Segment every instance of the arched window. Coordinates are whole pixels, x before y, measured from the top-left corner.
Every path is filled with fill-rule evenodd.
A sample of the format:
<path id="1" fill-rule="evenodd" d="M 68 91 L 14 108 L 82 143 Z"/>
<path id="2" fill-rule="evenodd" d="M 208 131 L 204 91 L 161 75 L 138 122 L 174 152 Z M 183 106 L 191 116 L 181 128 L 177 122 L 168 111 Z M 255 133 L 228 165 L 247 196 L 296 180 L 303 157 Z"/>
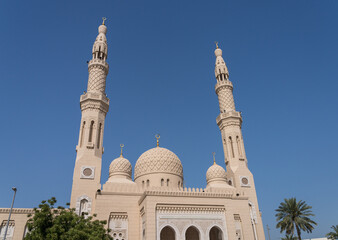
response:
<path id="1" fill-rule="evenodd" d="M 150 183 L 149 179 L 148 181 L 147 179 L 147 187 L 149 187 Z"/>
<path id="2" fill-rule="evenodd" d="M 177 239 L 175 237 L 175 233 L 174 229 L 168 226 L 164 227 L 161 231 L 160 236 L 160 240 L 173 240 Z"/>
<path id="3" fill-rule="evenodd" d="M 212 240 L 223 240 L 223 234 L 222 230 L 215 226 L 213 227 L 212 227 L 209 233 L 209 239 Z"/>
<path id="4" fill-rule="evenodd" d="M 200 234 L 197 228 L 193 226 L 190 227 L 186 230 L 185 237 L 186 240 L 199 240 L 200 238 Z"/>
<path id="5" fill-rule="evenodd" d="M 79 215 L 81 216 L 85 214 L 83 213 L 88 213 L 88 200 L 86 199 L 82 199 L 80 202 Z"/>
<path id="6" fill-rule="evenodd" d="M 178 182 L 178 188 L 182 187 L 181 186 L 181 182 L 179 180 Z"/>
<path id="7" fill-rule="evenodd" d="M 169 179 L 167 179 L 167 186 L 169 186 Z"/>
<path id="8" fill-rule="evenodd" d="M 226 138 L 223 139 L 224 143 L 224 150 L 226 158 L 230 157 L 228 155 L 227 143 Z"/>
<path id="9" fill-rule="evenodd" d="M 230 135 L 229 140 L 230 146 L 231 154 L 233 158 L 235 157 L 234 152 L 234 150 L 232 138 Z"/>
<path id="10" fill-rule="evenodd" d="M 145 181 L 142 181 L 142 186 L 144 189 L 145 185 Z"/>
<path id="11" fill-rule="evenodd" d="M 101 147 L 100 146 L 101 138 L 102 124 L 101 122 L 99 125 L 97 140 L 97 148 Z"/>
<path id="12" fill-rule="evenodd" d="M 82 145 L 83 141 L 83 137 L 84 133 L 85 125 L 86 122 L 84 121 L 82 125 L 81 131 L 80 135 L 81 133 L 80 138 L 80 148 Z"/>
<path id="13" fill-rule="evenodd" d="M 91 121 L 90 130 L 89 131 L 89 135 L 88 142 L 91 143 L 92 142 L 92 138 L 94 125 L 94 121 Z"/>
<path id="14" fill-rule="evenodd" d="M 236 136 L 237 147 L 238 149 L 239 156 L 242 156 L 241 143 L 239 136 Z"/>
<path id="15" fill-rule="evenodd" d="M 161 182 L 161 186 L 164 186 L 164 179 L 162 177 Z"/>

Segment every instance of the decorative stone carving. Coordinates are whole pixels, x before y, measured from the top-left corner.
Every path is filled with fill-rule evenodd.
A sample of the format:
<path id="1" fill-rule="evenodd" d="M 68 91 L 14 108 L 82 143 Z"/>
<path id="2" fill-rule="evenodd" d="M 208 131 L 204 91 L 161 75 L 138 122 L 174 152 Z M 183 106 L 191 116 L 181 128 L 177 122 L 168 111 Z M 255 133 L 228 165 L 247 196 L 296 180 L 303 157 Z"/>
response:
<path id="1" fill-rule="evenodd" d="M 200 236 L 200 240 L 209 239 L 209 232 L 212 227 L 217 226 L 221 230 L 223 235 L 223 239 L 227 240 L 226 222 L 225 215 L 225 207 L 215 206 L 201 206 L 179 205 L 156 205 L 157 227 L 157 240 L 159 240 L 161 231 L 164 227 L 169 226 L 174 229 L 177 239 L 185 239 L 185 233 L 189 227 L 194 226 L 199 232 Z"/>
<path id="2" fill-rule="evenodd" d="M 113 236 L 114 240 L 127 240 L 128 238 L 128 216 L 126 212 L 112 212 L 110 215 L 109 220 L 109 224 L 108 226 L 110 230 L 111 228 L 111 235 Z"/>
<path id="3" fill-rule="evenodd" d="M 245 176 L 240 176 L 240 186 L 243 187 L 250 187 L 250 184 L 249 177 Z"/>
<path id="4" fill-rule="evenodd" d="M 80 178 L 83 179 L 94 179 L 95 175 L 95 167 L 89 166 L 82 166 L 81 169 L 81 174 Z"/>
<path id="5" fill-rule="evenodd" d="M 7 240 L 12 240 L 14 232 L 15 225 L 15 221 L 14 220 L 10 220 L 9 223 L 7 232 L 6 237 Z M 3 220 L 0 226 L 0 239 L 4 239 L 5 235 L 5 231 L 7 223 L 7 220 Z"/>

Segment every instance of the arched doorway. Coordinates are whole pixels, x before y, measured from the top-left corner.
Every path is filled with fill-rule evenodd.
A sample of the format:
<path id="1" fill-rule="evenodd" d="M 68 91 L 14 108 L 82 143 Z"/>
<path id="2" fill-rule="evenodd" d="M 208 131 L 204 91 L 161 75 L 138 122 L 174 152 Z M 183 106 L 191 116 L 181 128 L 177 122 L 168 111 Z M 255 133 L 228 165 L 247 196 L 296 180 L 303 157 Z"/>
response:
<path id="1" fill-rule="evenodd" d="M 212 240 L 223 240 L 223 234 L 222 230 L 215 226 L 213 227 L 212 227 L 209 233 L 209 239 Z"/>
<path id="2" fill-rule="evenodd" d="M 200 235 L 198 229 L 196 227 L 192 226 L 190 227 L 186 230 L 185 237 L 186 240 L 198 240 L 200 239 Z"/>
<path id="3" fill-rule="evenodd" d="M 168 226 L 164 227 L 161 231 L 160 236 L 160 240 L 175 240 L 175 233 L 174 229 Z"/>

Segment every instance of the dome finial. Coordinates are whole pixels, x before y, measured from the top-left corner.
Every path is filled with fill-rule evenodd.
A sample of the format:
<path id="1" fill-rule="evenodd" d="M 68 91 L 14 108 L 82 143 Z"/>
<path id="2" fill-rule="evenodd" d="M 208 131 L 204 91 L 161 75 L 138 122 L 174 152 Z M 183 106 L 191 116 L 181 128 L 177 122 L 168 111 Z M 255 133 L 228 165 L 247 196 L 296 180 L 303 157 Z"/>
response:
<path id="1" fill-rule="evenodd" d="M 214 165 L 216 164 L 215 159 L 215 152 L 212 152 L 213 157 Z"/>
<path id="2" fill-rule="evenodd" d="M 157 140 L 157 147 L 159 147 L 159 144 L 160 134 L 156 134 L 155 137 Z"/>
<path id="3" fill-rule="evenodd" d="M 124 144 L 120 144 L 121 150 L 121 155 L 119 156 L 123 157 L 123 150 Z"/>
<path id="4" fill-rule="evenodd" d="M 218 43 L 219 42 L 215 41 L 216 47 L 216 49 L 220 48 L 218 47 Z"/>
<path id="5" fill-rule="evenodd" d="M 106 17 L 102 17 L 103 23 L 102 21 L 102 25 L 105 25 L 105 21 L 107 18 Z"/>

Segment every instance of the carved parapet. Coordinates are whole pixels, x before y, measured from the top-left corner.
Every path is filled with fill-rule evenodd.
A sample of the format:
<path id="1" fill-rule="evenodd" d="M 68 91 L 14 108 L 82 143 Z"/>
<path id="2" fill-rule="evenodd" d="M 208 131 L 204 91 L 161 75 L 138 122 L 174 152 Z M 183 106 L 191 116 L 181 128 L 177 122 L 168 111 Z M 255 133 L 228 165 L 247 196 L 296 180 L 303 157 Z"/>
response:
<path id="1" fill-rule="evenodd" d="M 231 199 L 235 197 L 238 198 L 239 196 L 241 197 L 245 197 L 239 193 L 235 193 L 235 189 L 219 189 L 218 191 L 208 192 L 204 190 L 200 191 L 196 191 L 196 189 L 186 188 L 184 190 L 178 191 L 152 190 L 145 190 L 139 201 L 140 205 L 146 197 L 149 196 L 158 196 L 179 197 L 190 197 L 197 198 L 195 197 L 204 198 L 216 198 Z"/>
<path id="2" fill-rule="evenodd" d="M 223 81 L 216 82 L 218 83 L 215 86 L 215 91 L 217 95 L 219 92 L 220 91 L 223 89 L 228 89 L 232 91 L 233 89 L 233 85 L 231 81 L 227 80 Z"/>
<path id="3" fill-rule="evenodd" d="M 108 112 L 109 108 L 109 100 L 105 95 L 97 93 L 91 92 L 89 92 L 82 95 L 81 95 L 80 99 L 80 103 L 81 111 L 83 111 L 89 109 L 93 110 L 102 111 L 106 114 Z"/>
<path id="4" fill-rule="evenodd" d="M 34 213 L 34 209 L 32 208 L 13 208 L 12 213 L 15 214 L 30 214 Z M 10 212 L 10 208 L 0 208 L 0 214 L 3 213 L 8 214 Z"/>
<path id="5" fill-rule="evenodd" d="M 99 59 L 93 59 L 89 61 L 88 66 L 88 71 L 90 71 L 93 67 L 97 67 L 100 68 L 105 71 L 106 75 L 107 75 L 109 70 L 109 66 L 107 62 L 105 60 Z"/>
<path id="6" fill-rule="evenodd" d="M 241 127 L 242 122 L 242 118 L 240 112 L 235 111 L 231 111 L 231 112 L 222 113 L 216 118 L 216 122 L 218 126 L 222 129 L 227 126 L 237 126 Z"/>
<path id="7" fill-rule="evenodd" d="M 127 220 L 128 218 L 128 216 L 126 212 L 111 212 L 110 215 L 110 219 L 117 220 Z"/>
<path id="8" fill-rule="evenodd" d="M 162 205 L 162 204 L 156 206 L 156 210 L 160 213 L 178 213 L 182 214 L 186 213 L 195 214 L 210 213 L 217 214 L 221 214 L 225 212 L 225 207 L 223 206 L 203 206 L 183 205 Z"/>

